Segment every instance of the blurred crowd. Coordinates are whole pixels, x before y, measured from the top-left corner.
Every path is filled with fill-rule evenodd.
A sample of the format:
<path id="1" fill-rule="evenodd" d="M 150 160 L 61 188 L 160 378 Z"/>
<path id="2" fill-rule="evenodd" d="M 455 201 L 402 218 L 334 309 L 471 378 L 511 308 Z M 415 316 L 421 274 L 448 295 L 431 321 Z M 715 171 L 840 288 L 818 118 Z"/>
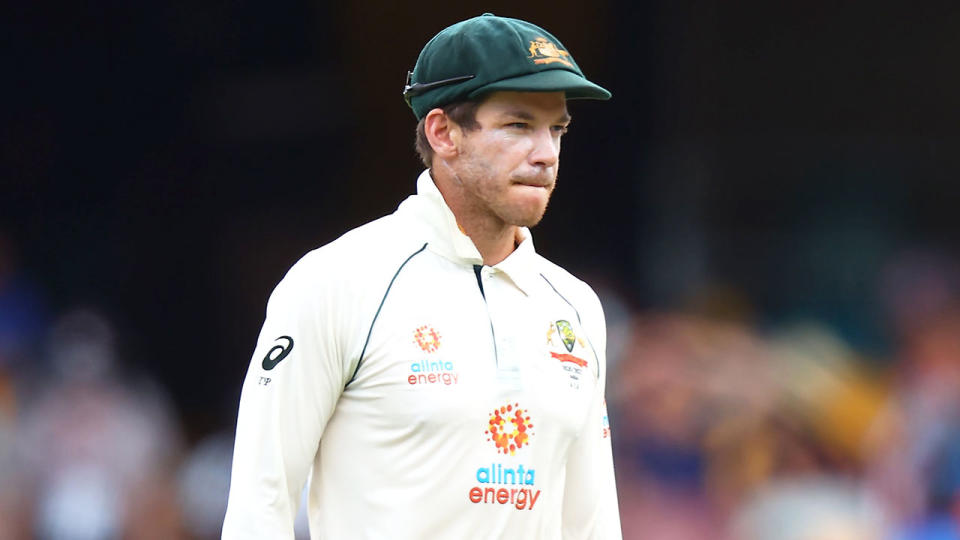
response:
<path id="1" fill-rule="evenodd" d="M 956 264 L 944 255 L 907 251 L 883 268 L 877 289 L 890 343 L 886 357 L 869 356 L 847 344 L 837 331 L 810 319 L 770 326 L 758 321 L 735 295 L 718 294 L 686 312 L 632 313 L 611 325 L 611 338 L 616 345 L 608 390 L 614 434 L 619 493 L 625 538 L 767 540 L 943 540 L 960 538 L 960 283 Z"/>
<path id="2" fill-rule="evenodd" d="M 624 538 L 632 539 L 683 540 L 960 540 L 960 273 L 955 262 L 943 254 L 905 253 L 882 270 L 877 294 L 885 310 L 887 352 L 867 354 L 846 343 L 841 332 L 812 319 L 773 325 L 749 309 L 749 302 L 730 293 L 714 295 L 688 309 L 637 312 L 610 289 L 601 290 L 609 323 L 608 405 L 610 409 Z M 9 240 L 0 236 L 0 539 L 217 538 L 226 503 L 232 445 L 232 423 L 189 444 L 168 394 L 143 365 L 124 355 L 115 325 L 95 305 L 54 311 L 46 305 L 41 286 L 19 267 Z M 298 535 L 307 537 L 301 520 Z"/>

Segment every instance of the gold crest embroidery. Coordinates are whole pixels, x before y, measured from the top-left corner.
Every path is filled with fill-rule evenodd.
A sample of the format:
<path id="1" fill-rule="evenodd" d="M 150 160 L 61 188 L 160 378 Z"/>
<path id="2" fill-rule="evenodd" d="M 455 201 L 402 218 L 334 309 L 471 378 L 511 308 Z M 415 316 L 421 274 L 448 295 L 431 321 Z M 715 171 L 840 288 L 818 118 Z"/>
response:
<path id="1" fill-rule="evenodd" d="M 534 63 L 539 64 L 561 63 L 569 67 L 573 67 L 572 63 L 565 58 L 569 56 L 568 52 L 560 49 L 553 43 L 542 37 L 539 37 L 530 42 L 529 50 L 530 54 L 529 58 L 533 59 Z"/>

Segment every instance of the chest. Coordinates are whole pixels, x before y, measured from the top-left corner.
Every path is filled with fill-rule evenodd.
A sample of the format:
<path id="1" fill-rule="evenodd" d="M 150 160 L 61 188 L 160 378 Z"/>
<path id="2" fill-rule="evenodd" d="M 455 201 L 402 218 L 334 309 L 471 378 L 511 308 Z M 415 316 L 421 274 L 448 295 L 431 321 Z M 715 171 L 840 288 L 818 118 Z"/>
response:
<path id="1" fill-rule="evenodd" d="M 515 435 L 520 427 L 537 429 L 541 439 L 570 440 L 578 434 L 597 384 L 597 356 L 576 307 L 545 282 L 522 290 L 506 275 L 485 267 L 479 275 L 467 268 L 422 268 L 398 278 L 389 291 L 372 326 L 357 376 L 341 397 L 346 407 L 356 407 L 369 419 L 374 412 L 378 430 L 401 429 L 409 437 L 453 436 L 464 430 L 472 433 L 495 421 L 507 426 Z M 503 440 L 505 452 L 520 439 Z M 520 409 L 525 417 L 514 417 Z"/>

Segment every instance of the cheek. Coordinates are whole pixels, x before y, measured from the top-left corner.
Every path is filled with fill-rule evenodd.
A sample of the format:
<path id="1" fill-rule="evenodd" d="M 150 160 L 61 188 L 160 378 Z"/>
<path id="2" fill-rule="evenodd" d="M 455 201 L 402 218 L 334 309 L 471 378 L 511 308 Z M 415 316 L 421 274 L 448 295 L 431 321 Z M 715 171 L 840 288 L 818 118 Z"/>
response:
<path id="1" fill-rule="evenodd" d="M 500 132 L 490 136 L 487 141 L 487 155 L 493 159 L 504 164 L 511 164 L 522 163 L 533 148 L 533 144 L 529 137 L 505 132 Z"/>
<path id="2" fill-rule="evenodd" d="M 515 145 L 502 148 L 497 155 L 497 159 L 503 169 L 508 173 L 514 173 L 524 168 L 528 161 L 529 151 L 521 145 Z"/>
<path id="3" fill-rule="evenodd" d="M 484 167 L 493 177 L 504 176 L 509 176 L 523 161 L 522 155 L 510 146 L 492 145 L 483 149 L 482 154 L 475 154 L 475 160 L 483 163 Z"/>
<path id="4" fill-rule="evenodd" d="M 531 146 L 531 141 L 527 138 L 500 132 L 471 139 L 463 148 L 465 155 L 469 156 L 469 167 L 476 175 L 485 177 L 489 180 L 494 180 L 493 184 L 484 186 L 484 191 L 495 191 L 504 187 L 496 179 L 503 181 L 521 173 L 526 163 Z"/>

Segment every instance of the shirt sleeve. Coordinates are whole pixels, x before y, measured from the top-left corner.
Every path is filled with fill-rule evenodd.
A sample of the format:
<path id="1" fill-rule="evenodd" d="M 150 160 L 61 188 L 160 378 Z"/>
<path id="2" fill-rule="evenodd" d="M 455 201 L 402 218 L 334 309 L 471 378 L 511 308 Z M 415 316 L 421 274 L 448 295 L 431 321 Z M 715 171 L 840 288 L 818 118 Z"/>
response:
<path id="1" fill-rule="evenodd" d="M 293 523 L 302 490 L 319 447 L 320 438 L 350 375 L 350 366 L 345 363 L 338 322 L 344 318 L 336 297 L 336 288 L 316 277 L 312 271 L 295 266 L 273 292 L 268 303 L 266 317 L 243 384 L 239 408 L 228 504 L 222 534 L 223 539 L 294 539 Z"/>
<path id="2" fill-rule="evenodd" d="M 600 366 L 598 383 L 583 430 L 571 448 L 568 456 L 563 504 L 562 530 L 564 539 L 613 540 L 622 538 L 612 455 L 611 435 L 604 396 L 606 375 L 605 348 L 606 337 L 602 311 L 599 306 L 599 301 L 595 301 L 596 307 L 591 320 L 599 322 L 590 333 L 597 355 Z"/>

